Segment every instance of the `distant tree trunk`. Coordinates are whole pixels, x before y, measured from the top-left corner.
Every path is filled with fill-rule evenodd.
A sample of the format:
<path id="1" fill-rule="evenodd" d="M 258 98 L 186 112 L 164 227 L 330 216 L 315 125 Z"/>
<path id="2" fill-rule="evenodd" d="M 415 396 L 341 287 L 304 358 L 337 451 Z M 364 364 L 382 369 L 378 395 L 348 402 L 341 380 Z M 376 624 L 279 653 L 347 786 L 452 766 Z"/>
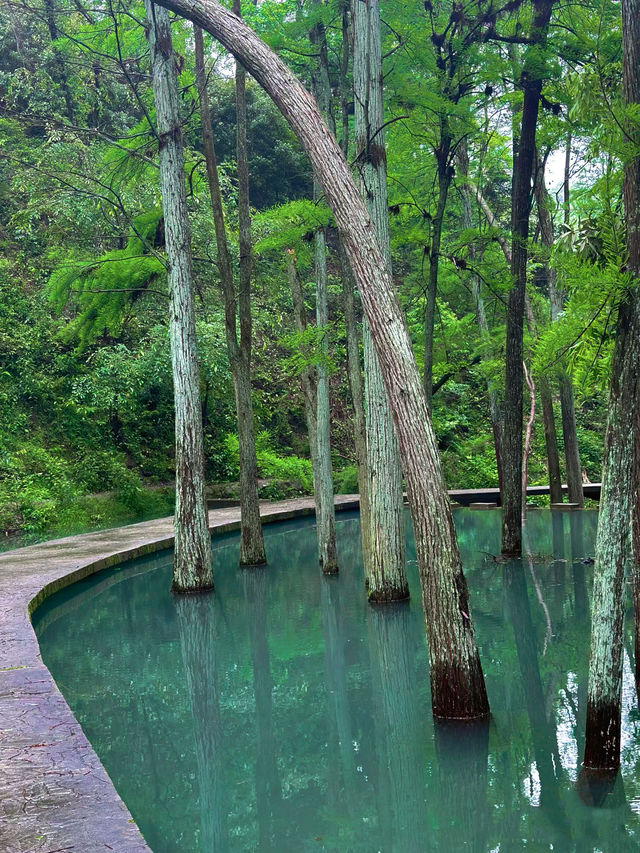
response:
<path id="1" fill-rule="evenodd" d="M 503 472 L 504 480 L 502 538 L 502 550 L 505 555 L 520 556 L 522 547 L 521 508 L 523 390 L 523 325 L 527 270 L 527 246 L 531 205 L 531 180 L 533 172 L 536 129 L 542 83 L 539 69 L 540 59 L 540 47 L 544 46 L 554 0 L 534 0 L 531 33 L 532 44 L 526 54 L 520 82 L 524 97 L 518 146 L 514 156 L 512 194 L 512 235 L 511 268 L 513 282 L 508 301 L 506 341 L 504 418 L 503 437 Z"/>
<path id="2" fill-rule="evenodd" d="M 438 198 L 435 215 L 431 223 L 431 239 L 429 253 L 429 277 L 425 310 L 424 371 L 424 385 L 427 402 L 430 407 L 433 390 L 433 339 L 438 280 L 441 240 L 448 195 L 453 175 L 450 161 L 452 138 L 447 114 L 441 114 L 440 119 L 440 140 L 435 152 L 437 168 Z"/>
<path id="3" fill-rule="evenodd" d="M 224 299 L 226 345 L 234 383 L 239 444 L 241 533 L 239 561 L 241 565 L 257 565 L 267 563 L 261 526 L 254 424 L 251 394 L 251 327 L 250 278 L 248 295 L 245 289 L 243 300 L 236 300 L 233 269 L 228 243 L 212 128 L 204 60 L 202 28 L 194 26 L 195 46 L 195 68 L 199 99 L 203 143 L 217 248 L 217 262 Z M 237 332 L 237 301 L 241 311 L 241 339 L 239 343 Z"/>
<path id="4" fill-rule="evenodd" d="M 324 124 L 314 100 L 280 59 L 236 16 L 215 0 L 163 0 L 164 5 L 207 29 L 242 62 L 272 98 L 304 147 L 335 217 L 363 303 L 390 402 L 402 454 L 413 525 L 429 649 L 432 708 L 435 716 L 469 719 L 490 713 L 476 642 L 450 504 L 442 474 L 434 432 L 406 326 L 373 223 L 354 182 L 342 152 Z"/>
<path id="5" fill-rule="evenodd" d="M 357 325 L 355 287 L 350 267 L 341 243 L 340 242 L 340 258 L 343 292 L 343 306 L 345 319 L 348 379 L 354 408 L 354 424 L 355 434 L 354 438 L 356 453 L 358 478 L 361 536 L 363 555 L 363 565 L 368 566 L 371 559 L 368 550 L 371 546 L 371 539 L 369 533 L 370 516 L 369 505 L 369 491 L 368 460 L 366 440 L 366 426 L 359 340 Z"/>
<path id="6" fill-rule="evenodd" d="M 52 44 L 52 50 L 65 103 L 67 118 L 72 125 L 75 124 L 75 113 L 63 57 L 55 43 L 59 35 L 55 19 L 55 11 L 54 0 L 44 0 L 44 8 L 45 16 Z"/>
<path id="7" fill-rule="evenodd" d="M 501 416 L 498 395 L 490 380 L 487 380 L 487 389 L 489 400 L 489 415 L 493 436 L 499 487 L 502 494 L 503 480 L 501 458 Z M 472 206 L 471 202 L 472 194 L 472 189 L 468 179 L 469 161 L 466 143 L 462 142 L 458 148 L 457 161 L 463 179 L 462 190 L 462 226 L 464 230 L 471 229 L 473 225 Z M 480 278 L 474 271 L 471 278 L 471 282 L 476 318 L 483 345 L 483 360 L 489 360 L 491 356 L 489 327 L 482 295 Z M 475 261 L 475 248 L 471 246 L 469 251 L 471 259 Z"/>
<path id="8" fill-rule="evenodd" d="M 174 392 L 176 452 L 176 502 L 174 519 L 175 547 L 172 590 L 176 592 L 194 592 L 214 588 L 205 488 L 202 419 L 197 356 L 189 223 L 185 187 L 182 136 L 178 105 L 177 72 L 172 46 L 169 16 L 165 8 L 145 0 L 145 10 L 148 23 L 147 36 L 151 54 L 152 76 L 159 143 L 160 180 L 164 220 L 170 300 L 169 323 Z"/>
<path id="9" fill-rule="evenodd" d="M 640 617 L 640 574 L 638 570 L 638 555 L 640 551 L 639 460 L 640 452 L 640 289 L 637 285 L 640 278 L 640 157 L 637 153 L 626 162 L 623 188 L 628 258 L 626 267 L 635 280 L 624 294 L 619 308 L 614 351 L 603 464 L 602 485 L 595 557 L 592 629 L 584 766 L 594 770 L 616 770 L 620 762 L 620 748 L 623 630 L 625 599 L 625 576 L 633 576 L 634 605 L 636 621 L 636 668 L 638 664 L 638 621 Z M 640 0 L 622 0 L 623 90 L 625 104 L 640 104 Z M 640 140 L 637 125 L 629 120 L 627 130 L 637 147 Z"/>
<path id="10" fill-rule="evenodd" d="M 365 321 L 363 330 L 364 352 L 365 399 L 369 486 L 369 564 L 365 564 L 365 575 L 370 603 L 382 603 L 406 599 L 409 595 L 405 566 L 402 472 L 397 442 L 383 380 L 368 321 Z M 383 126 L 383 109 L 380 16 L 378 0 L 365 3 L 355 0 L 352 4 L 352 18 L 354 37 L 353 55 L 356 140 L 356 156 L 362 196 L 366 202 L 375 225 L 388 272 L 391 268 L 386 178 L 386 153 Z"/>
<path id="11" fill-rule="evenodd" d="M 523 363 L 523 370 L 525 379 L 530 395 L 530 412 L 526 428 L 523 457 L 522 482 L 522 521 L 524 522 L 526 514 L 527 487 L 528 467 L 528 460 L 531 450 L 531 442 L 534 418 L 535 418 L 535 402 L 536 402 L 534 381 L 528 371 L 525 363 Z"/>
<path id="12" fill-rule="evenodd" d="M 369 566 L 371 542 L 369 532 L 370 517 L 369 506 L 369 488 L 368 459 L 366 439 L 366 419 L 364 405 L 364 395 L 356 303 L 356 291 L 353 276 L 342 241 L 338 237 L 338 254 L 341 272 L 343 295 L 343 306 L 345 321 L 348 378 L 354 411 L 355 446 L 358 476 L 361 539 L 364 567 Z M 348 76 L 351 51 L 350 0 L 342 0 L 342 36 L 340 70 L 340 96 L 341 132 L 340 147 L 346 159 L 349 148 L 349 104 L 353 94 Z"/>
<path id="13" fill-rule="evenodd" d="M 565 460 L 568 489 L 568 501 L 584 506 L 582 479 L 582 471 L 579 453 L 572 379 L 562 365 L 559 380 Z M 551 200 L 545 185 L 543 161 L 537 155 L 535 193 L 538 210 L 541 236 L 543 245 L 551 252 L 555 241 L 553 221 L 550 210 Z M 565 294 L 558 289 L 555 270 L 545 261 L 545 277 L 549 293 L 551 321 L 555 323 L 563 309 Z M 568 177 L 565 173 L 565 215 L 567 214 L 568 196 Z"/>
<path id="14" fill-rule="evenodd" d="M 320 357 L 316 370 L 316 405 L 317 409 L 316 424 L 316 473 L 314 484 L 319 562 L 324 573 L 331 574 L 338 572 L 335 525 L 335 514 L 330 438 L 330 418 L 329 379 L 326 364 L 328 356 L 328 337 L 323 331 L 320 343 Z M 331 89 L 329 76 L 327 43 L 324 25 L 318 21 L 311 31 L 310 40 L 318 52 L 318 63 L 313 78 L 314 95 L 330 128 L 335 131 L 331 108 Z M 315 235 L 316 319 L 317 329 L 326 330 L 329 322 L 328 309 L 327 249 L 324 228 L 317 228 Z M 322 194 L 320 185 L 314 179 L 314 199 L 320 199 Z"/>

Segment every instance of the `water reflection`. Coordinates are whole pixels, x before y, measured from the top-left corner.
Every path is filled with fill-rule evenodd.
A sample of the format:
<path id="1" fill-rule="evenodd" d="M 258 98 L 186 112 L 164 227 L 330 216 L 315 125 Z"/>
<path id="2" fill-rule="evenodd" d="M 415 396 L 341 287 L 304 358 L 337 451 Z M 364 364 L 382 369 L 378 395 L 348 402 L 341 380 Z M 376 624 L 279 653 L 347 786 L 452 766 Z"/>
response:
<path id="1" fill-rule="evenodd" d="M 318 571 L 314 527 L 294 523 L 267 529 L 268 569 L 237 571 L 237 543 L 231 538 L 216 542 L 216 594 L 210 597 L 174 599 L 167 593 L 172 555 L 149 558 L 83 583 L 53 598 L 34 617 L 44 658 L 155 853 L 208 853 L 212 851 L 398 851 L 521 850 L 612 851 L 637 849 L 640 802 L 640 739 L 631 655 L 625 652 L 622 777 L 607 796 L 579 781 L 589 645 L 589 592 L 596 516 L 593 512 L 557 514 L 531 510 L 527 520 L 528 553 L 524 562 L 500 563 L 500 514 L 456 511 L 456 520 L 493 715 L 490 726 L 432 725 L 427 656 L 416 566 L 408 564 L 412 601 L 397 607 L 371 609 L 364 600 L 357 517 L 337 522 L 343 563 L 339 578 L 323 578 Z"/>

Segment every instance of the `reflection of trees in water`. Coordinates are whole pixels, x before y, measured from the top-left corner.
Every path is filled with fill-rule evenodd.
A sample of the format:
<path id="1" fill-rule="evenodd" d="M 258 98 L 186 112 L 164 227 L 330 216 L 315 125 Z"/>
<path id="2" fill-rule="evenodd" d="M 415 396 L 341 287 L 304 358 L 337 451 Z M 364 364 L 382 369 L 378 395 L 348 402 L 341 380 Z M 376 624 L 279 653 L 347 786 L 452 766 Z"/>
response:
<path id="1" fill-rule="evenodd" d="M 337 746 L 337 750 L 330 750 L 330 754 L 338 753 L 340 758 L 340 767 L 335 766 L 330 774 L 330 787 L 334 801 L 332 805 L 335 809 L 350 812 L 353 802 L 355 775 L 355 766 L 353 748 L 353 738 L 347 687 L 345 652 L 344 648 L 345 636 L 340 591 L 337 586 L 340 581 L 334 577 L 323 577 L 321 581 L 321 601 L 327 686 L 331 707 L 329 719 L 330 740 Z M 340 787 L 344 789 L 344 797 L 340 797 Z"/>
<path id="2" fill-rule="evenodd" d="M 527 716 L 529 720 L 532 746 L 540 788 L 540 805 L 553 826 L 567 838 L 568 821 L 561 795 L 562 770 L 557 747 L 555 728 L 546 715 L 544 694 L 540 675 L 536 637 L 532 621 L 523 563 L 512 561 L 503 566 L 503 586 L 509 620 L 513 627 L 516 650 L 521 677 Z"/>
<path id="3" fill-rule="evenodd" d="M 412 662 L 415 655 L 411 640 L 414 635 L 410 628 L 408 603 L 371 608 L 367 615 L 369 631 L 374 689 L 375 716 L 377 720 L 376 735 L 379 762 L 378 803 L 381 837 L 379 841 L 380 849 L 405 853 L 424 850 L 428 845 L 428 814 L 425 799 L 425 782 L 422 745 L 427 735 L 425 721 L 428 717 L 428 709 L 424 708 L 424 715 L 419 716 Z"/>
<path id="4" fill-rule="evenodd" d="M 452 852 L 466 850 L 482 853 L 489 849 L 488 838 L 490 819 L 487 797 L 490 718 L 471 721 L 435 721 L 434 729 L 438 771 L 437 811 L 440 830 L 438 849 Z"/>
<path id="5" fill-rule="evenodd" d="M 243 569 L 242 577 L 249 634 L 255 701 L 257 740 L 257 752 L 255 769 L 256 781 L 256 801 L 258 824 L 258 849 L 262 851 L 269 850 L 278 850 L 278 836 L 283 828 L 280 824 L 280 813 L 282 809 L 282 794 L 276 756 L 276 742 L 273 723 L 273 686 L 267 630 L 267 569 Z"/>
<path id="6" fill-rule="evenodd" d="M 177 596 L 175 600 L 185 677 L 192 710 L 200 791 L 200 811 L 201 827 L 200 850 L 204 853 L 216 853 L 227 849 L 227 814 L 226 810 L 222 753 L 222 737 L 216 659 L 216 616 L 215 599 L 212 594 L 201 594 L 194 596 Z"/>

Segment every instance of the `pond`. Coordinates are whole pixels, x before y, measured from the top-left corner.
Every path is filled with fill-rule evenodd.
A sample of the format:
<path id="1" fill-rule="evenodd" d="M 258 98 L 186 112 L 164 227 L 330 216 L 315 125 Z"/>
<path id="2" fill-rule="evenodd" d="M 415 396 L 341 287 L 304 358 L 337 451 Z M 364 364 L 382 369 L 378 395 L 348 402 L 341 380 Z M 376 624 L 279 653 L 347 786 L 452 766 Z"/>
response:
<path id="1" fill-rule="evenodd" d="M 530 510 L 527 525 L 530 559 L 503 564 L 492 557 L 500 548 L 500 511 L 454 511 L 492 711 L 489 725 L 434 725 L 431 715 L 425 635 L 409 520 L 407 530 L 411 603 L 375 610 L 365 603 L 357 515 L 338 515 L 340 576 L 323 579 L 316 563 L 315 527 L 308 522 L 266 526 L 267 570 L 238 570 L 236 537 L 214 538 L 216 593 L 212 596 L 175 599 L 170 595 L 171 553 L 141 559 L 73 586 L 48 600 L 33 617 L 44 659 L 154 853 L 232 851 L 502 851 L 637 851 L 640 834 L 640 732 L 632 671 L 632 639 L 625 633 L 622 774 L 604 809 L 588 807 L 575 789 L 583 746 L 589 637 L 589 600 L 597 512 L 551 513 L 547 510 Z"/>

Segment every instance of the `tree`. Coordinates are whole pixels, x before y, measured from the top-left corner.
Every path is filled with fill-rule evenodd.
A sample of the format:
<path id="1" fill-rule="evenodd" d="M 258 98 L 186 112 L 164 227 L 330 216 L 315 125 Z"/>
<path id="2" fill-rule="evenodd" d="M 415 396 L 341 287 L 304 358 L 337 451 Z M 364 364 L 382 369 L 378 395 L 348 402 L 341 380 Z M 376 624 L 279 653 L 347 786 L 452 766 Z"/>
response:
<path id="1" fill-rule="evenodd" d="M 356 187 L 343 154 L 323 122 L 316 103 L 281 60 L 237 17 L 216 2 L 192 4 L 189 0 L 164 0 L 162 4 L 205 28 L 230 50 L 271 96 L 302 143 L 338 224 L 369 322 L 400 445 L 414 529 L 428 635 L 433 712 L 440 717 L 475 718 L 489 713 L 488 701 L 469 608 L 468 592 L 462 569 L 453 520 L 441 470 L 435 438 L 421 382 L 400 308 L 394 295 L 391 278 L 371 220 Z"/>
<path id="2" fill-rule="evenodd" d="M 503 509 L 502 550 L 504 554 L 516 556 L 521 553 L 522 541 L 521 521 L 522 501 L 522 487 L 523 351 L 523 329 L 527 272 L 529 225 L 531 206 L 531 182 L 534 164 L 536 128 L 544 73 L 544 63 L 541 59 L 554 0 L 534 0 L 530 40 L 524 59 L 519 85 L 523 92 L 521 124 L 517 140 L 514 144 L 511 223 L 512 233 L 511 269 L 513 285 L 509 294 L 507 317 L 504 418 L 502 442 L 504 488 L 502 497 Z"/>
<path id="3" fill-rule="evenodd" d="M 625 576 L 633 575 L 637 644 L 640 603 L 638 572 L 638 547 L 640 543 L 639 465 L 640 461 L 640 260 L 640 137 L 637 120 L 637 106 L 640 102 L 640 3 L 636 0 L 622 0 L 623 98 L 629 113 L 625 122 L 626 156 L 623 191 L 626 222 L 628 280 L 618 310 L 603 464 L 602 487 L 595 557 L 592 626 L 584 758 L 584 767 L 588 770 L 616 772 L 620 764 L 623 627 L 625 599 Z"/>
<path id="4" fill-rule="evenodd" d="M 239 294 L 236 298 L 233 270 L 227 237 L 216 155 L 212 129 L 204 61 L 203 37 L 201 28 L 195 26 L 195 67 L 201 118 L 203 143 L 217 248 L 217 260 L 225 306 L 225 333 L 229 359 L 234 381 L 237 420 L 240 476 L 241 532 L 239 560 L 241 565 L 258 565 L 267 562 L 261 528 L 254 421 L 251 394 L 251 348 L 252 326 L 251 303 L 251 249 L 248 216 L 248 166 L 246 160 L 246 145 L 238 144 L 238 173 L 243 178 L 238 182 L 242 188 L 243 203 L 239 207 L 241 242 L 241 261 Z M 238 138 L 246 140 L 246 113 L 243 96 L 244 78 L 239 83 L 239 114 L 245 118 L 238 122 Z M 237 308 L 239 312 L 240 340 L 237 329 Z"/>
<path id="5" fill-rule="evenodd" d="M 176 456 L 176 502 L 174 519 L 175 541 L 173 585 L 174 592 L 195 592 L 214 588 L 205 491 L 202 421 L 197 355 L 189 224 L 186 203 L 182 138 L 179 114 L 176 67 L 168 11 L 145 0 L 145 10 L 149 26 L 147 34 L 152 60 L 152 74 L 156 110 L 160 165 L 160 180 L 165 224 L 170 302 L 169 328 L 174 386 Z"/>
<path id="6" fill-rule="evenodd" d="M 368 528 L 363 534 L 369 538 L 362 551 L 365 559 L 365 579 L 370 603 L 382 603 L 406 599 L 409 595 L 405 569 L 402 474 L 397 438 L 393 426 L 390 407 L 368 319 L 363 323 L 364 363 L 364 388 L 367 462 Z M 361 193 L 374 223 L 389 275 L 391 270 L 383 100 L 380 12 L 377 0 L 365 3 L 354 0 L 352 6 L 355 129 L 356 160 Z"/>

